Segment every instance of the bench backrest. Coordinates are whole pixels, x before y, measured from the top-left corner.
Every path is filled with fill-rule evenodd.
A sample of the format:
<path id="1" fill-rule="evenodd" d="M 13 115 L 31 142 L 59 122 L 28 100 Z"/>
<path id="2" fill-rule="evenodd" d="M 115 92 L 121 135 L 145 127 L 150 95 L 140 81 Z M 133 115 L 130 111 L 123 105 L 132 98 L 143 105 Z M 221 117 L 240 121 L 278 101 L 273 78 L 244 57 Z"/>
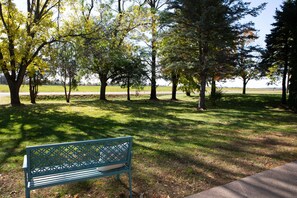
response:
<path id="1" fill-rule="evenodd" d="M 26 151 L 28 162 L 28 175 L 29 179 L 32 177 L 77 170 L 111 165 L 118 164 L 125 164 L 130 167 L 131 157 L 132 137 L 122 137 L 120 138 L 112 138 L 96 140 L 84 141 L 65 143 L 26 147 Z"/>

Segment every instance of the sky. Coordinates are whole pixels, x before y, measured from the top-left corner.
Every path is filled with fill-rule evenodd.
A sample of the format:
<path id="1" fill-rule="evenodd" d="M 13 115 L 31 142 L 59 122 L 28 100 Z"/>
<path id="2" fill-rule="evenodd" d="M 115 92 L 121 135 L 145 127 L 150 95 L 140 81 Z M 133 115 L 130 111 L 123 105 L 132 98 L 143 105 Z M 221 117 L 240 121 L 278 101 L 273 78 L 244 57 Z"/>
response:
<path id="1" fill-rule="evenodd" d="M 248 17 L 244 20 L 252 21 L 255 23 L 255 27 L 258 31 L 257 33 L 259 37 L 260 38 L 256 40 L 256 44 L 260 45 L 261 47 L 265 48 L 265 40 L 266 34 L 269 34 L 272 28 L 271 24 L 275 22 L 273 17 L 277 8 L 280 9 L 280 5 L 282 5 L 283 0 L 244 0 L 247 2 L 251 2 L 251 7 L 254 7 L 266 2 L 267 4 L 265 10 L 262 11 L 261 14 L 256 17 Z M 269 86 L 266 84 L 270 81 L 267 79 L 264 79 L 260 80 L 251 80 L 247 85 L 248 88 L 264 88 L 268 87 L 273 88 L 277 87 L 277 88 L 281 87 L 281 83 L 280 82 L 275 85 L 271 85 Z M 225 83 L 219 83 L 219 86 L 228 87 L 242 87 L 242 80 L 240 79 L 236 79 L 234 80 L 229 80 Z"/>
<path id="2" fill-rule="evenodd" d="M 272 28 L 271 24 L 275 21 L 273 17 L 277 8 L 280 8 L 280 6 L 284 0 L 244 0 L 245 2 L 249 2 L 251 3 L 251 7 L 255 7 L 265 2 L 267 3 L 266 8 L 256 17 L 248 17 L 244 20 L 251 21 L 255 22 L 255 27 L 258 31 L 257 33 L 259 37 L 259 39 L 257 39 L 256 44 L 261 45 L 259 46 L 265 47 L 265 40 L 266 34 L 269 34 Z M 247 87 L 254 88 L 258 88 L 267 87 L 267 84 L 268 80 L 266 79 L 267 80 L 263 80 L 255 81 L 253 80 L 248 83 Z M 230 80 L 226 83 L 220 83 L 221 86 L 236 87 L 240 87 L 242 86 L 242 82 L 239 78 L 234 80 Z M 20 7 L 22 11 L 26 9 L 26 0 L 16 0 L 14 1 L 19 9 Z M 167 83 L 164 81 L 159 81 L 159 84 L 165 85 Z M 281 87 L 280 82 L 279 84 L 270 86 L 271 87 Z"/>
<path id="3" fill-rule="evenodd" d="M 246 2 L 251 2 L 251 5 L 252 7 L 260 5 L 262 3 L 268 2 L 267 3 L 265 10 L 263 10 L 259 16 L 255 17 L 248 17 L 247 19 L 252 21 L 255 23 L 255 27 L 258 31 L 259 29 L 258 34 L 259 38 L 257 42 L 263 47 L 265 47 L 265 35 L 270 33 L 271 28 L 272 28 L 271 24 L 274 23 L 274 19 L 273 17 L 277 8 L 279 9 L 281 4 L 282 4 L 283 0 L 246 0 Z"/>

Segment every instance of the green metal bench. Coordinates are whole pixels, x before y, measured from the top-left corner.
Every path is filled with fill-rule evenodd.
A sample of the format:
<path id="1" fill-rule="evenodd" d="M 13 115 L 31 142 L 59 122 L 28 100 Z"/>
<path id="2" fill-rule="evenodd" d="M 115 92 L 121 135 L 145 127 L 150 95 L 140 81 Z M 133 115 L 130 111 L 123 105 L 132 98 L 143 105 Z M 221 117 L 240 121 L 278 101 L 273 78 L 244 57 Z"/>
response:
<path id="1" fill-rule="evenodd" d="M 132 155 L 132 137 L 122 137 L 118 138 L 112 138 L 96 140 L 73 142 L 67 143 L 53 144 L 38 146 L 32 146 L 26 147 L 26 154 L 24 157 L 23 167 L 25 174 L 25 189 L 26 197 L 30 198 L 30 190 L 84 180 L 89 179 L 117 175 L 118 179 L 121 173 L 128 173 L 129 181 L 129 189 L 130 197 L 132 197 L 131 159 Z"/>

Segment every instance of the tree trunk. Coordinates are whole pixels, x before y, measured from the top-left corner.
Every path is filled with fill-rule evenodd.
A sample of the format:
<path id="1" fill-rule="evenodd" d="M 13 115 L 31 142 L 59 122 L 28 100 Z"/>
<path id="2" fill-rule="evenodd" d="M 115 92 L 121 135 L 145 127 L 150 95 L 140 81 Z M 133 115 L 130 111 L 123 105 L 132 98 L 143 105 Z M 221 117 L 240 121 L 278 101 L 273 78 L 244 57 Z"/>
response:
<path id="1" fill-rule="evenodd" d="M 211 96 L 215 96 L 216 92 L 216 82 L 214 78 L 214 75 L 212 78 L 211 91 Z"/>
<path id="2" fill-rule="evenodd" d="M 67 86 L 65 82 L 64 81 L 63 85 L 65 97 L 66 102 L 69 103 L 70 101 L 70 89 L 68 93 L 67 92 Z"/>
<path id="3" fill-rule="evenodd" d="M 36 104 L 36 98 L 37 94 L 36 91 L 37 93 L 36 88 L 36 81 L 35 77 L 29 77 L 29 88 L 30 98 L 31 104 Z"/>
<path id="4" fill-rule="evenodd" d="M 200 73 L 201 84 L 200 91 L 200 95 L 199 100 L 198 109 L 203 110 L 207 109 L 206 108 L 206 100 L 205 96 L 206 88 L 206 75 L 207 74 L 203 73 L 201 75 Z"/>
<path id="5" fill-rule="evenodd" d="M 281 103 L 283 104 L 287 104 L 287 93 L 286 88 L 287 90 L 286 86 L 287 82 L 288 64 L 288 62 L 287 57 L 285 61 L 284 68 L 282 82 L 282 94 Z"/>
<path id="6" fill-rule="evenodd" d="M 100 89 L 100 98 L 98 99 L 102 100 L 106 100 L 106 93 L 107 81 L 107 77 L 105 76 L 101 76 L 100 74 L 100 80 L 101 84 Z"/>
<path id="7" fill-rule="evenodd" d="M 3 72 L 8 85 L 10 90 L 10 94 L 11 104 L 13 106 L 20 106 L 21 104 L 19 95 L 19 91 L 20 87 L 22 84 L 23 79 L 25 74 L 24 68 L 21 68 L 18 76 L 17 80 L 15 80 L 16 78 L 15 72 L 13 72 L 13 75 L 11 75 L 7 72 L 5 72 L 4 73 L 3 68 L 1 68 Z M 1 52 L 0 54 L 0 60 L 2 60 L 3 58 L 1 59 Z"/>
<path id="8" fill-rule="evenodd" d="M 156 57 L 157 53 L 156 44 L 157 35 L 156 22 L 156 16 L 155 5 L 153 2 L 151 5 L 151 11 L 152 15 L 151 20 L 152 41 L 151 40 L 152 55 L 151 72 L 152 76 L 151 77 L 151 89 L 150 100 L 157 100 L 156 87 Z"/>
<path id="9" fill-rule="evenodd" d="M 12 83 L 13 82 L 8 82 L 9 87 L 10 91 L 11 105 L 14 106 L 20 106 L 21 104 L 19 95 L 19 91 L 20 87 L 16 82 Z"/>
<path id="10" fill-rule="evenodd" d="M 127 100 L 130 101 L 130 79 L 128 76 L 127 81 Z"/>
<path id="11" fill-rule="evenodd" d="M 243 78 L 243 89 L 242 94 L 246 94 L 246 87 L 247 83 L 246 80 L 247 82 L 246 78 Z"/>
<path id="12" fill-rule="evenodd" d="M 177 76 L 173 71 L 172 76 L 172 96 L 171 100 L 177 100 L 176 95 L 177 90 L 178 78 Z"/>
<path id="13" fill-rule="evenodd" d="M 190 91 L 186 91 L 186 96 L 190 96 L 189 97 L 191 96 L 191 92 Z"/>

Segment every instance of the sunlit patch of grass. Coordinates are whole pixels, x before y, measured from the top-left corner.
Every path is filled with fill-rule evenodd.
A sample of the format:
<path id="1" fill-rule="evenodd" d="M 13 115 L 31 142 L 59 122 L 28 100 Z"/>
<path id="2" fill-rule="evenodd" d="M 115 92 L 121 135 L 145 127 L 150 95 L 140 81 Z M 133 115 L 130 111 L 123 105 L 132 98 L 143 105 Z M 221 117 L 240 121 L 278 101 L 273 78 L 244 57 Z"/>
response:
<path id="1" fill-rule="evenodd" d="M 62 85 L 43 85 L 39 86 L 39 92 L 64 92 L 64 89 Z M 100 90 L 100 86 L 90 85 L 79 85 L 76 90 L 73 90 L 73 92 L 99 92 Z M 106 92 L 126 92 L 126 88 L 123 88 L 119 86 L 107 86 Z M 135 94 L 136 91 L 150 91 L 150 86 L 146 86 L 139 90 L 132 88 L 131 89 L 131 94 Z M 158 86 L 157 89 L 157 91 L 171 91 L 171 87 L 169 86 Z M 9 92 L 9 88 L 8 85 L 2 85 L 4 84 L 0 85 L 0 92 Z M 20 88 L 20 92 L 29 92 L 29 86 L 27 85 L 22 85 Z"/>
<path id="2" fill-rule="evenodd" d="M 68 105 L 61 99 L 40 101 L 35 105 L 28 104 L 21 107 L 0 106 L 1 110 L 0 123 L 0 162 L 1 166 L 0 173 L 5 176 L 5 181 L 12 185 L 4 184 L 0 192 L 5 196 L 10 196 L 11 191 L 16 191 L 16 197 L 23 197 L 23 177 L 21 173 L 21 167 L 25 146 L 53 143 L 95 139 L 130 135 L 134 137 L 133 158 L 133 190 L 138 196 L 142 194 L 148 197 L 182 197 L 256 173 L 291 161 L 295 161 L 297 156 L 297 115 L 278 107 L 280 95 L 247 95 L 225 94 L 221 101 L 215 106 L 208 105 L 208 111 L 197 111 L 197 96 L 186 98 L 183 94 L 178 96 L 180 100 L 175 102 L 170 101 L 170 96 L 160 96 L 158 101 L 149 101 L 146 96 L 135 97 L 132 101 L 126 101 L 125 96 L 112 98 L 108 101 L 101 101 L 96 99 L 76 98 Z M 127 185 L 127 176 L 122 176 L 122 182 L 118 182 L 111 178 L 98 179 L 76 184 L 37 190 L 34 195 L 42 197 L 64 196 L 95 197 L 113 197 L 128 196 Z M 19 177 L 13 177 L 15 173 Z"/>

